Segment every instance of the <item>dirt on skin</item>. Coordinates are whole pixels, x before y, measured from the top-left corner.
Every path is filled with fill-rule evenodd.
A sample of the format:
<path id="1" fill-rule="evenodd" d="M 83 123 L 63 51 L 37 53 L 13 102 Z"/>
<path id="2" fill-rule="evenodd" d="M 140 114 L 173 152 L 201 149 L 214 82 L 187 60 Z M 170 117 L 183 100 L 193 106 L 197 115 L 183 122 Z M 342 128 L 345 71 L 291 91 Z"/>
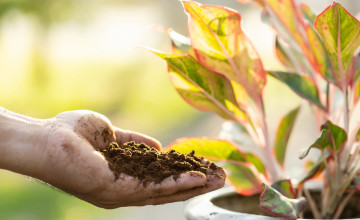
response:
<path id="1" fill-rule="evenodd" d="M 116 180 L 122 172 L 131 176 L 137 177 L 145 186 L 151 182 L 159 183 L 166 178 L 172 175 L 176 181 L 180 174 L 189 171 L 198 171 L 206 174 L 208 169 L 215 170 L 219 167 L 212 162 L 202 162 L 204 158 L 195 156 L 193 151 L 188 154 L 183 154 L 172 150 L 165 152 L 161 152 L 142 143 L 138 144 L 131 142 L 126 143 L 122 146 L 120 146 L 114 142 L 107 147 L 100 151 L 104 156 L 108 162 L 110 170 L 114 173 Z"/>

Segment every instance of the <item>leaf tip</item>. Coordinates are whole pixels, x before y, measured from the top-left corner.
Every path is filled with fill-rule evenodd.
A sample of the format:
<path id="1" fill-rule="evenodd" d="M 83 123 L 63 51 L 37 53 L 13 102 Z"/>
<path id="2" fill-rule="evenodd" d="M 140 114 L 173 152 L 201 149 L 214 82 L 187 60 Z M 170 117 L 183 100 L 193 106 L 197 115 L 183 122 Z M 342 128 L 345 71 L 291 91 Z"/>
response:
<path id="1" fill-rule="evenodd" d="M 301 159 L 303 159 L 308 155 L 311 148 L 310 147 L 308 148 L 304 148 L 300 151 L 299 155 L 299 159 L 303 160 Z"/>
<path id="2" fill-rule="evenodd" d="M 194 5 L 199 5 L 199 3 L 193 1 L 185 0 L 181 0 L 181 2 L 183 5 L 183 6 L 186 10 Z"/>
<path id="3" fill-rule="evenodd" d="M 141 47 L 143 48 L 150 51 L 151 52 L 163 59 L 165 59 L 171 56 L 173 54 L 168 54 L 156 49 L 149 47 L 143 46 L 145 47 Z"/>

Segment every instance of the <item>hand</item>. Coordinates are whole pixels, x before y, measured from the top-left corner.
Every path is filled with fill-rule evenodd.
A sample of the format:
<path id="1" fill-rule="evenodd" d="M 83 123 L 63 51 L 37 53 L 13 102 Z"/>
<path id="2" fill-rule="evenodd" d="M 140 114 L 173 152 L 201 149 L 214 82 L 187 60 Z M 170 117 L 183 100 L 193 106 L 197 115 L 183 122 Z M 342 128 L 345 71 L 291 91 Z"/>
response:
<path id="1" fill-rule="evenodd" d="M 186 200 L 194 196 L 217 189 L 224 185 L 224 178 L 211 174 L 216 173 L 224 177 L 226 176 L 225 172 L 220 168 L 217 170 L 209 170 L 207 175 L 194 171 L 181 174 L 179 178 L 175 181 L 172 176 L 164 180 L 159 184 L 151 183 L 145 186 L 141 183 L 139 179 L 123 174 L 116 180 L 105 159 L 96 149 L 102 149 L 114 141 L 121 145 L 126 142 L 131 141 L 138 143 L 144 143 L 157 149 L 161 148 L 160 143 L 154 139 L 138 133 L 122 130 L 112 126 L 109 120 L 104 116 L 94 112 L 88 111 L 74 111 L 62 113 L 52 119 L 47 120 L 43 133 L 43 137 L 39 144 L 43 146 L 43 150 L 40 162 L 44 170 L 36 177 L 56 187 L 81 199 L 103 208 L 115 208 L 125 206 L 153 205 Z"/>

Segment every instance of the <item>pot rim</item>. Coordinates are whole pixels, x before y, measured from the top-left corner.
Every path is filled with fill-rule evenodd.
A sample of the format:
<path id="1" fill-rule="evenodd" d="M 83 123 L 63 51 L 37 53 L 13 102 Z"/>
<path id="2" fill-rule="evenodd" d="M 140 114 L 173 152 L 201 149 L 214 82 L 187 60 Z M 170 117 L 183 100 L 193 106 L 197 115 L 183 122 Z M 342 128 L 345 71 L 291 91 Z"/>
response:
<path id="1" fill-rule="evenodd" d="M 278 220 L 283 218 L 265 216 L 253 214 L 237 212 L 225 209 L 215 205 L 211 201 L 212 199 L 236 193 L 235 189 L 232 187 L 224 187 L 224 188 L 199 196 L 191 200 L 186 204 L 185 209 L 185 215 L 187 219 L 192 220 L 198 220 L 202 219 L 211 220 L 225 220 L 230 219 L 234 220 L 238 219 L 257 220 Z"/>
<path id="2" fill-rule="evenodd" d="M 285 218 L 276 217 L 272 217 L 254 214 L 245 213 L 232 211 L 217 206 L 211 202 L 211 200 L 219 197 L 229 195 L 237 192 L 235 190 L 233 187 L 224 187 L 224 188 L 193 198 L 185 205 L 185 217 L 189 220 L 238 220 L 242 219 L 251 220 L 279 220 Z M 357 220 L 360 220 L 360 218 L 353 218 Z M 306 220 L 304 219 L 298 219 L 301 220 Z M 341 218 L 337 220 L 342 220 Z"/>

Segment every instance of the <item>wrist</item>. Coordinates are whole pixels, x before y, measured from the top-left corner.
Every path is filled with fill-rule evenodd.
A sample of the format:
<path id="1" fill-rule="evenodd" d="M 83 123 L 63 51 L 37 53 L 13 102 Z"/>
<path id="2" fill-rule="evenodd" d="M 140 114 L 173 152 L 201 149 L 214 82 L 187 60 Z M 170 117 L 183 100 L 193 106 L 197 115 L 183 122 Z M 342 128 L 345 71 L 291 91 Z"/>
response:
<path id="1" fill-rule="evenodd" d="M 44 128 L 47 120 L 36 119 L 11 112 L 0 107 L 0 168 L 27 175 L 37 178 L 41 172 L 42 165 L 42 158 L 41 154 L 45 151 L 41 149 L 41 143 L 44 138 Z"/>

